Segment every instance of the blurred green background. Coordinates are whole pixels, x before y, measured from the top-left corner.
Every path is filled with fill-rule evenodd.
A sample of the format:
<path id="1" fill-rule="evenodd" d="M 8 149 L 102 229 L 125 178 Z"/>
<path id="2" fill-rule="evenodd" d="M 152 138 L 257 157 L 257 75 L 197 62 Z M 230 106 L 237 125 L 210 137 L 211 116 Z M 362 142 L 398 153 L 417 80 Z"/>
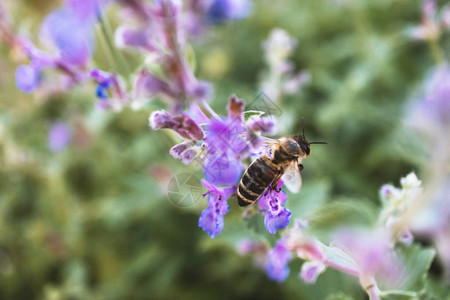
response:
<path id="1" fill-rule="evenodd" d="M 320 277 L 315 285 L 306 285 L 297 277 L 301 263 L 297 258 L 291 265 L 291 275 L 285 283 L 279 284 L 267 279 L 264 271 L 254 266 L 252 258 L 237 254 L 235 247 L 241 238 L 257 238 L 256 229 L 247 228 L 235 200 L 229 200 L 231 210 L 225 217 L 225 230 L 213 240 L 197 226 L 198 216 L 207 203 L 203 200 L 188 208 L 179 208 L 168 200 L 166 192 L 167 182 L 173 175 L 186 172 L 202 177 L 201 170 L 195 166 L 184 166 L 167 152 L 178 139 L 164 131 L 153 132 L 148 126 L 148 116 L 155 107 L 137 111 L 126 109 L 120 113 L 95 109 L 94 83 L 48 97 L 21 94 L 15 86 L 14 73 L 18 65 L 9 49 L 0 44 L 0 226 L 0 299 L 275 299 L 367 299 L 355 278 L 330 270 Z M 422 1 L 400 0 L 357 1 L 307 0 L 254 1 L 254 14 L 245 20 L 211 28 L 203 38 L 192 41 L 197 61 L 197 77 L 211 81 L 216 89 L 212 107 L 224 115 L 227 98 L 233 93 L 249 102 L 257 95 L 262 73 L 266 68 L 261 44 L 274 27 L 282 28 L 298 40 L 298 45 L 291 58 L 297 69 L 310 72 L 312 80 L 300 92 L 283 98 L 281 120 L 292 120 L 293 127 L 281 135 L 301 132 L 301 117 L 305 117 L 306 135 L 310 140 L 327 140 L 329 145 L 313 147 L 311 157 L 304 162 L 303 187 L 298 195 L 289 195 L 287 207 L 291 208 L 294 218 L 310 218 L 313 228 L 326 239 L 326 230 L 348 223 L 369 224 L 377 214 L 379 188 L 384 183 L 398 183 L 399 178 L 412 171 L 420 172 L 426 158 L 420 137 L 402 124 L 406 103 L 420 94 L 424 77 L 435 64 L 426 43 L 413 41 L 405 34 L 407 27 L 420 23 Z M 56 1 L 17 0 L 9 3 L 16 29 L 36 36 L 41 20 L 60 3 Z M 48 130 L 54 121 L 66 122 L 71 128 L 73 138 L 68 148 L 60 153 L 52 153 L 48 147 Z M 114 70 L 98 43 L 93 64 L 104 70 Z M 142 58 L 129 51 L 124 51 L 132 70 Z M 109 22 L 115 26 L 116 7 L 108 10 Z M 444 37 L 441 41 L 442 50 L 447 53 L 449 43 Z M 333 204 L 343 202 L 345 209 L 335 209 Z"/>

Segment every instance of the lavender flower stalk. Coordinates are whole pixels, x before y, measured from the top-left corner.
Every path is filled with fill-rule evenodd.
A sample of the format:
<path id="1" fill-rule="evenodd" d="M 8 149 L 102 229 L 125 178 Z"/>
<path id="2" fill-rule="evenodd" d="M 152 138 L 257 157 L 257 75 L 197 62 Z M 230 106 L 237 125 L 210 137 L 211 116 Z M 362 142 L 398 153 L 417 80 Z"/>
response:
<path id="1" fill-rule="evenodd" d="M 310 81 L 310 74 L 306 72 L 294 73 L 294 67 L 292 62 L 287 59 L 292 53 L 296 46 L 296 40 L 288 34 L 285 30 L 277 28 L 272 30 L 267 40 L 263 43 L 263 48 L 265 51 L 265 59 L 268 66 L 268 69 L 264 75 L 264 78 L 261 84 L 261 90 L 271 99 L 275 102 L 279 102 L 284 94 L 293 94 L 299 91 L 304 85 Z"/>

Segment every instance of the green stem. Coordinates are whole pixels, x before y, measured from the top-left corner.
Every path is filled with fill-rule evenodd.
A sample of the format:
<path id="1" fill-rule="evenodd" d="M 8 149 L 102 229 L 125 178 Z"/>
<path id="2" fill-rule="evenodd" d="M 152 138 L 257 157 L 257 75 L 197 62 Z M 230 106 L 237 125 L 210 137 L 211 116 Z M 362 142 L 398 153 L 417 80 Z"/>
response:
<path id="1" fill-rule="evenodd" d="M 429 48 L 432 56 L 436 64 L 441 64 L 445 62 L 445 57 L 439 45 L 438 40 L 437 38 L 430 38 L 432 39 L 428 39 L 427 42 Z"/>
<path id="2" fill-rule="evenodd" d="M 112 59 L 116 69 L 117 73 L 127 74 L 127 75 L 131 73 L 131 70 L 126 60 L 123 55 L 115 46 L 112 39 L 112 33 L 111 28 L 106 18 L 101 15 L 100 14 L 99 19 L 100 26 L 102 33 L 102 38 L 108 49 L 108 54 L 110 61 Z"/>

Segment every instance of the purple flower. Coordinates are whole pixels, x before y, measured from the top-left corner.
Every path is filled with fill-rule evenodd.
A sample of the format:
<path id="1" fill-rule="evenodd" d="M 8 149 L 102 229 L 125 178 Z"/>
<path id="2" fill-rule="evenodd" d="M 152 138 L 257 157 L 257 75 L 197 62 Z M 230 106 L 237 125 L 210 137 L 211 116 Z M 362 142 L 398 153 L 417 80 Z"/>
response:
<path id="1" fill-rule="evenodd" d="M 388 231 L 380 229 L 375 231 L 348 229 L 343 229 L 337 233 L 334 244 L 345 251 L 354 259 L 358 266 L 359 272 L 362 277 L 378 275 L 382 278 L 395 278 L 395 276 L 399 275 L 399 264 L 392 251 L 392 247 L 391 236 Z"/>
<path id="2" fill-rule="evenodd" d="M 34 91 L 38 86 L 40 82 L 41 72 L 42 69 L 55 66 L 55 61 L 53 57 L 46 53 L 36 48 L 30 41 L 24 39 L 20 41 L 21 45 L 29 57 L 31 61 L 30 65 L 22 65 L 17 68 L 16 73 L 16 84 L 19 90 L 25 93 L 30 93 Z"/>
<path id="3" fill-rule="evenodd" d="M 305 230 L 309 225 L 307 220 L 300 220 L 295 220 L 293 228 L 289 231 L 286 237 L 286 244 L 289 249 L 296 252 L 297 256 L 305 260 L 312 260 L 324 262 L 327 258 L 324 249 L 325 245 L 317 239 L 306 234 Z"/>
<path id="4" fill-rule="evenodd" d="M 134 47 L 151 52 L 155 52 L 159 50 L 158 46 L 154 42 L 149 34 L 148 30 L 131 28 L 125 25 L 118 28 L 115 33 L 115 43 L 117 47 L 122 48 L 130 47 Z"/>
<path id="5" fill-rule="evenodd" d="M 191 118 L 187 114 L 183 113 L 177 116 L 173 116 L 169 113 L 163 110 L 159 111 L 155 111 L 150 115 L 149 120 L 150 126 L 155 130 L 166 128 L 174 130 L 178 134 L 183 138 L 187 139 L 198 140 L 202 140 L 204 137 L 204 133 L 200 126 Z"/>
<path id="6" fill-rule="evenodd" d="M 206 129 L 208 133 L 205 140 L 208 145 L 208 151 L 212 153 L 219 151 L 226 153 L 233 157 L 243 156 L 248 153 L 248 147 L 247 143 L 242 136 L 244 129 L 240 120 L 233 119 L 229 119 L 223 120 L 213 119 L 208 125 Z"/>
<path id="7" fill-rule="evenodd" d="M 317 278 L 321 273 L 325 271 L 326 267 L 326 266 L 323 262 L 319 261 L 308 261 L 304 263 L 303 264 L 301 270 L 300 276 L 306 283 L 310 283 L 311 284 L 316 282 Z"/>
<path id="8" fill-rule="evenodd" d="M 273 249 L 269 252 L 268 256 L 268 260 L 265 267 L 268 277 L 273 280 L 280 282 L 284 281 L 288 277 L 289 273 L 289 269 L 287 264 L 289 263 L 292 258 L 292 256 L 290 252 L 286 246 L 283 240 L 279 240 Z"/>
<path id="9" fill-rule="evenodd" d="M 241 176 L 243 169 L 242 165 L 239 160 L 237 160 L 233 157 L 230 156 L 225 153 L 216 152 L 214 155 L 209 155 L 205 160 L 203 166 L 203 172 L 206 180 L 214 184 L 219 185 L 231 185 L 236 184 L 239 180 Z"/>
<path id="10" fill-rule="evenodd" d="M 47 16 L 42 25 L 41 30 L 44 39 L 49 41 L 56 49 L 62 61 L 66 62 L 73 65 L 81 66 L 85 66 L 90 58 L 93 45 L 93 36 L 91 26 L 87 26 L 85 20 L 80 19 L 76 14 L 66 9 L 58 9 Z"/>
<path id="11" fill-rule="evenodd" d="M 397 188 L 392 185 L 388 184 L 385 184 L 381 187 L 380 192 L 380 196 L 383 202 L 387 202 L 392 200 L 396 200 L 401 197 L 401 190 Z"/>
<path id="12" fill-rule="evenodd" d="M 247 0 L 213 0 L 209 7 L 207 9 L 207 17 L 210 22 L 216 24 L 222 23 L 226 21 L 240 19 L 247 17 L 250 13 L 252 8 L 251 3 Z"/>
<path id="13" fill-rule="evenodd" d="M 412 234 L 409 230 L 404 230 L 404 231 L 400 233 L 398 237 L 398 241 L 408 246 L 411 245 L 414 239 L 413 235 Z"/>
<path id="14" fill-rule="evenodd" d="M 181 154 L 186 150 L 193 146 L 195 144 L 191 141 L 185 141 L 185 142 L 178 144 L 171 148 L 169 152 L 174 158 L 181 159 Z"/>
<path id="15" fill-rule="evenodd" d="M 136 97 L 141 98 L 150 98 L 160 93 L 167 95 L 165 96 L 170 96 L 174 98 L 177 96 L 177 91 L 167 82 L 157 77 L 146 69 L 142 69 L 139 73 L 135 82 L 135 89 Z"/>
<path id="16" fill-rule="evenodd" d="M 285 229 L 289 223 L 291 216 L 291 212 L 287 208 L 283 207 L 287 199 L 286 193 L 282 191 L 278 192 L 276 190 L 269 188 L 269 190 L 261 197 L 259 201 L 259 205 L 262 209 L 266 211 L 265 214 L 264 223 L 266 228 L 269 233 L 274 234 L 277 232 L 277 229 Z M 280 179 L 280 181 L 277 185 L 277 190 L 281 189 L 283 183 Z"/>
<path id="17" fill-rule="evenodd" d="M 446 65 L 438 68 L 433 72 L 429 78 L 427 83 L 426 94 L 423 104 L 425 109 L 437 119 L 440 123 L 445 124 L 450 124 L 450 66 Z"/>
<path id="18" fill-rule="evenodd" d="M 209 119 L 200 108 L 198 104 L 196 103 L 192 103 L 189 107 L 189 114 L 197 123 L 201 124 L 205 124 L 209 123 L 210 120 Z"/>
<path id="19" fill-rule="evenodd" d="M 71 136 L 70 129 L 66 124 L 60 122 L 56 122 L 58 123 L 53 124 L 49 131 L 48 137 L 49 141 L 49 147 L 52 152 L 59 152 L 65 149 L 70 141 L 71 140 Z"/>
<path id="20" fill-rule="evenodd" d="M 229 185 L 236 184 L 241 176 L 243 169 L 242 164 L 239 162 L 250 155 L 250 142 L 245 139 L 246 129 L 243 124 L 243 114 L 244 102 L 233 95 L 230 97 L 227 108 L 228 112 L 228 117 L 224 119 L 216 118 L 212 118 L 206 127 L 207 133 L 205 139 L 206 145 L 206 155 L 203 167 L 204 174 L 208 181 L 218 185 L 224 184 Z M 205 121 L 204 117 L 201 118 Z"/>
<path id="21" fill-rule="evenodd" d="M 17 68 L 15 76 L 16 76 L 16 84 L 19 90 L 24 93 L 32 93 L 37 86 L 38 86 L 39 80 L 39 70 L 38 70 L 32 66 L 26 65 L 22 65 Z"/>
<path id="22" fill-rule="evenodd" d="M 261 132 L 262 134 L 273 135 L 278 131 L 278 123 L 275 117 L 271 116 L 266 116 L 262 117 L 258 116 L 252 116 L 248 119 L 247 124 L 248 128 L 249 128 L 254 131 Z"/>
<path id="23" fill-rule="evenodd" d="M 209 190 L 204 196 L 208 195 L 208 207 L 202 211 L 201 215 L 198 222 L 198 226 L 202 228 L 205 231 L 213 238 L 222 231 L 224 224 L 223 216 L 228 212 L 229 208 L 227 200 L 231 195 L 234 191 L 234 188 L 218 188 L 211 184 L 205 180 L 202 180 L 202 184 Z"/>
<path id="24" fill-rule="evenodd" d="M 248 142 L 244 139 L 243 135 L 245 132 L 245 128 L 243 124 L 243 115 L 244 101 L 238 99 L 236 96 L 232 95 L 229 100 L 227 107 L 228 113 L 228 118 L 224 119 L 220 119 L 216 118 L 211 120 L 207 127 L 207 131 L 208 133 L 205 139 L 206 143 L 208 144 L 207 151 L 213 155 L 218 152 L 223 153 L 228 157 L 233 158 L 245 158 L 249 153 L 249 147 Z"/>
<path id="25" fill-rule="evenodd" d="M 109 2 L 113 0 L 65 0 L 65 6 L 79 18 L 87 23 L 91 23 L 95 21 L 99 13 L 101 8 Z"/>

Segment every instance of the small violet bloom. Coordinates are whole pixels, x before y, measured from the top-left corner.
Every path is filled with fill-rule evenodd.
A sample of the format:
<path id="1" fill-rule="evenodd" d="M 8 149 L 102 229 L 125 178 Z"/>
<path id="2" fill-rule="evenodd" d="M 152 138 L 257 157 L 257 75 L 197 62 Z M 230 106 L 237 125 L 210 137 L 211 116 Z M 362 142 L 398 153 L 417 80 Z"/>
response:
<path id="1" fill-rule="evenodd" d="M 208 195 L 208 207 L 202 211 L 201 215 L 198 222 L 198 226 L 202 228 L 205 231 L 213 238 L 222 231 L 224 224 L 223 216 L 228 212 L 229 208 L 227 201 L 234 191 L 234 187 L 228 188 L 218 188 L 206 181 L 207 180 L 202 180 L 202 184 L 208 189 L 208 192 L 204 194 L 204 196 Z"/>
<path id="2" fill-rule="evenodd" d="M 60 152 L 64 150 L 67 146 L 69 143 L 71 139 L 71 135 L 70 128 L 65 124 L 60 122 L 56 122 L 58 123 L 53 124 L 49 131 L 48 135 L 49 143 L 49 147 L 52 152 Z"/>
<path id="3" fill-rule="evenodd" d="M 206 14 L 207 18 L 211 23 L 215 24 L 219 24 L 228 21 L 233 20 L 242 19 L 246 17 L 251 13 L 252 7 L 251 2 L 247 0 L 213 0 L 207 9 Z"/>
<path id="4" fill-rule="evenodd" d="M 159 111 L 155 111 L 150 115 L 149 120 L 150 126 L 155 130 L 166 128 L 174 130 L 180 136 L 185 139 L 198 140 L 202 140 L 204 137 L 204 133 L 201 127 L 191 118 L 185 113 L 174 116 L 167 112 L 163 110 Z"/>
<path id="5" fill-rule="evenodd" d="M 265 267 L 267 276 L 271 279 L 280 282 L 284 281 L 288 276 L 290 271 L 289 270 L 288 264 L 292 258 L 292 256 L 290 252 L 286 246 L 283 240 L 277 242 L 274 248 L 270 251 L 268 255 L 268 259 Z"/>
<path id="6" fill-rule="evenodd" d="M 56 10 L 47 16 L 41 28 L 41 37 L 55 48 L 61 60 L 69 64 L 77 66 L 85 66 L 90 58 L 93 46 L 93 34 L 92 27 L 86 25 L 86 22 L 80 18 L 72 11 L 63 8 Z"/>
<path id="7" fill-rule="evenodd" d="M 309 283 L 310 284 L 315 283 L 319 275 L 326 270 L 326 266 L 323 262 L 319 261 L 308 261 L 304 263 L 303 264 L 301 270 L 300 276 L 303 280 L 305 283 Z"/>
<path id="8" fill-rule="evenodd" d="M 283 207 L 287 199 L 287 196 L 285 192 L 280 190 L 283 184 L 284 183 L 280 180 L 277 186 L 276 190 L 270 188 L 259 200 L 259 206 L 265 211 L 265 215 L 264 222 L 266 228 L 269 233 L 274 234 L 277 232 L 277 229 L 285 229 L 289 223 L 291 216 L 291 212 L 287 208 Z"/>
<path id="9" fill-rule="evenodd" d="M 228 105 L 228 118 L 222 119 L 212 119 L 206 128 L 207 132 L 205 139 L 207 145 L 205 155 L 205 161 L 203 167 L 205 178 L 209 181 L 217 185 L 223 184 L 228 185 L 236 184 L 242 174 L 243 168 L 240 161 L 250 155 L 250 147 L 245 137 L 243 136 L 246 130 L 243 124 L 243 115 L 244 101 L 240 100 L 235 96 L 231 96 Z"/>
<path id="10" fill-rule="evenodd" d="M 17 68 L 15 76 L 16 78 L 16 84 L 19 90 L 24 93 L 32 93 L 37 86 L 38 86 L 39 80 L 39 71 L 35 68 L 31 66 L 27 65 L 22 65 Z"/>
<path id="11" fill-rule="evenodd" d="M 106 100 L 108 97 L 107 92 L 113 83 L 113 76 L 107 72 L 101 71 L 97 69 L 93 69 L 90 73 L 90 76 L 96 80 L 98 84 L 97 83 L 96 90 L 96 96 L 101 100 Z"/>

